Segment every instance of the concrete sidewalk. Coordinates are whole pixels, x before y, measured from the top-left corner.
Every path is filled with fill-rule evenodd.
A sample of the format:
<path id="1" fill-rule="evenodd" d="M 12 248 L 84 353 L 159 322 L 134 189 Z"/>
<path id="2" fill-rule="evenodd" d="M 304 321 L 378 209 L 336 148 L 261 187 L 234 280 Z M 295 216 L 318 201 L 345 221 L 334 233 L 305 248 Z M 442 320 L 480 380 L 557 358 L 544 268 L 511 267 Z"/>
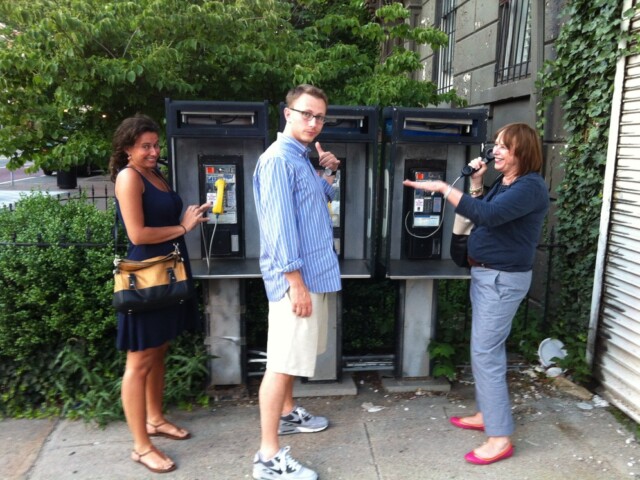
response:
<path id="1" fill-rule="evenodd" d="M 545 379 L 532 381 L 524 372 L 510 375 L 517 429 L 513 439 L 516 450 L 513 458 L 487 466 L 476 466 L 464 462 L 463 455 L 483 442 L 483 433 L 457 429 L 449 424 L 448 417 L 473 413 L 473 386 L 456 382 L 448 394 L 422 393 L 388 394 L 372 376 L 355 381 L 359 394 L 339 397 L 312 397 L 299 400 L 309 411 L 330 417 L 330 428 L 324 432 L 281 437 L 282 444 L 291 446 L 293 456 L 318 472 L 322 480 L 477 479 L 576 479 L 589 480 L 626 479 L 640 476 L 639 453 L 633 434 L 620 425 L 608 408 L 595 407 L 593 402 L 570 394 Z M 132 440 L 124 422 L 115 422 L 103 429 L 83 422 L 60 420 L 5 420 L 0 421 L 0 479 L 141 479 L 158 477 L 129 459 Z M 161 477 L 168 479 L 250 479 L 252 458 L 259 445 L 259 414 L 255 394 L 247 399 L 216 402 L 209 408 L 190 412 L 172 411 L 168 417 L 191 431 L 194 438 L 180 442 L 158 438 L 156 445 L 174 459 L 179 469 Z M 366 410 L 362 404 L 385 407 L 375 412 Z"/>

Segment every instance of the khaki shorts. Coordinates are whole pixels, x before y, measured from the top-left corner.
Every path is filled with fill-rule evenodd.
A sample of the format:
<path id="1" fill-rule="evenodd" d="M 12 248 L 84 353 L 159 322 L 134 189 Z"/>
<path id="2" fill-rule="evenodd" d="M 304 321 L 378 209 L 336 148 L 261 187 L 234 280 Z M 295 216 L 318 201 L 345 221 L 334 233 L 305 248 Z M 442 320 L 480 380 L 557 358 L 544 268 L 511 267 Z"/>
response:
<path id="1" fill-rule="evenodd" d="M 314 377 L 317 356 L 325 351 L 327 343 L 328 305 L 328 296 L 324 293 L 310 293 L 312 304 L 312 315 L 308 317 L 298 317 L 293 312 L 288 291 L 282 300 L 269 303 L 267 354 L 267 370 L 272 372 L 304 377 Z"/>

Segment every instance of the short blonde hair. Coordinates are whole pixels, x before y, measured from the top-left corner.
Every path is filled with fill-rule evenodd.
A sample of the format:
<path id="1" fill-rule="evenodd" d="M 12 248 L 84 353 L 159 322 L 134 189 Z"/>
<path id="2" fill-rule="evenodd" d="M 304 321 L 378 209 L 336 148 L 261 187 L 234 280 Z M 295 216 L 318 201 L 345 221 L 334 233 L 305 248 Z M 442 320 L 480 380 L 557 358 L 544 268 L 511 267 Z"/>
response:
<path id="1" fill-rule="evenodd" d="M 325 92 L 321 89 L 312 85 L 306 84 L 301 84 L 291 89 L 288 93 L 286 97 L 286 103 L 289 108 L 301 95 L 306 94 L 322 100 L 324 101 L 325 105 L 328 105 L 328 98 Z"/>

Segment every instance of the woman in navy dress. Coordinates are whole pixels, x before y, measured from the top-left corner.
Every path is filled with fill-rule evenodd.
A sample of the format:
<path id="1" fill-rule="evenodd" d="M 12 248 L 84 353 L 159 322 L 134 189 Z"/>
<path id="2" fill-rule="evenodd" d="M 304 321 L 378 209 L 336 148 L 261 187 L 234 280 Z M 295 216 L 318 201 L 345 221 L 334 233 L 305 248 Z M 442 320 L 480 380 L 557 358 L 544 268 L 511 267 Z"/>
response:
<path id="1" fill-rule="evenodd" d="M 114 135 L 109 168 L 115 187 L 117 215 L 125 228 L 129 243 L 127 258 L 141 260 L 169 253 L 174 249 L 173 244 L 177 242 L 188 269 L 188 258 L 183 235 L 195 228 L 207 218 L 202 216 L 210 204 L 188 206 L 181 218 L 183 206 L 182 200 L 171 188 L 157 168 L 157 162 L 160 153 L 158 125 L 147 116 L 138 115 L 123 120 Z M 170 342 L 182 332 L 196 310 L 193 302 L 143 313 L 117 313 L 118 330 L 116 347 L 127 352 L 125 371 L 123 376 L 121 393 L 124 412 L 134 443 L 131 458 L 157 474 L 177 469 L 175 463 L 152 444 L 150 437 L 161 436 L 176 440 L 184 440 L 190 437 L 189 432 L 167 421 L 162 411 L 166 352 Z"/>

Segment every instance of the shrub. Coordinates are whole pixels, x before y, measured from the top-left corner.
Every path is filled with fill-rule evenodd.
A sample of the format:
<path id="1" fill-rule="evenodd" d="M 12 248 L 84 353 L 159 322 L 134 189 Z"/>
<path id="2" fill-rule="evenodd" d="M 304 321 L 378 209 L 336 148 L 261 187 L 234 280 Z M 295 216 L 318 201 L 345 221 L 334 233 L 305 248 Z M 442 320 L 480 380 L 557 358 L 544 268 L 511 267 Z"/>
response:
<path id="1" fill-rule="evenodd" d="M 112 228 L 114 215 L 113 206 L 106 211 L 99 211 L 84 197 L 62 201 L 42 193 L 36 193 L 19 200 L 14 211 L 0 209 L 0 316 L 0 416 L 38 416 L 59 414 L 72 418 L 92 419 L 102 423 L 122 416 L 119 397 L 125 355 L 115 349 L 116 324 L 114 311 L 111 306 L 113 251 Z M 202 335 L 190 335 L 179 340 L 167 359 L 167 378 L 173 379 L 167 399 L 174 403 L 203 402 L 207 355 Z"/>

